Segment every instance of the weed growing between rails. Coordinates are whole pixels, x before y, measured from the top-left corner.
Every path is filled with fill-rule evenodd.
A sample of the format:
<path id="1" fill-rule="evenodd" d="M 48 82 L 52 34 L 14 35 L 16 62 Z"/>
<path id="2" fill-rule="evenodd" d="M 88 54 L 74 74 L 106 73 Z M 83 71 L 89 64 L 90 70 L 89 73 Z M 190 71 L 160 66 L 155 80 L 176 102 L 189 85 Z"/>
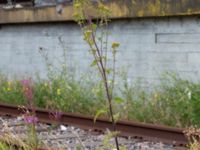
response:
<path id="1" fill-rule="evenodd" d="M 23 96 L 26 101 L 26 106 L 29 108 L 27 108 L 23 106 L 18 109 L 24 109 L 24 113 L 23 116 L 24 122 L 28 130 L 26 139 L 22 139 L 19 137 L 17 137 L 11 132 L 6 133 L 6 134 L 3 139 L 0 139 L 2 141 L 3 141 L 0 145 L 2 148 L 3 149 L 13 149 L 13 146 L 16 146 L 20 148 L 18 149 L 31 150 L 38 150 L 39 146 L 39 140 L 37 135 L 36 126 L 38 122 L 38 118 L 36 117 L 34 101 L 33 91 L 31 79 L 27 79 L 29 80 L 23 80 L 21 81 L 22 91 Z M 4 129 L 3 130 L 4 132 Z M 4 143 L 5 142 L 7 143 Z"/>
<path id="2" fill-rule="evenodd" d="M 23 88 L 23 92 L 24 96 L 27 101 L 27 105 L 30 110 L 29 110 L 25 108 L 24 115 L 24 121 L 27 126 L 28 130 L 28 143 L 30 146 L 31 147 L 36 150 L 39 148 L 39 141 L 36 129 L 36 126 L 38 122 L 38 118 L 37 118 L 35 110 L 34 97 L 31 79 L 27 79 L 29 80 L 22 80 L 21 83 Z"/>
<path id="3" fill-rule="evenodd" d="M 113 96 L 115 84 L 116 66 L 116 56 L 117 48 L 118 48 L 120 44 L 116 42 L 112 43 L 112 44 L 111 48 L 108 47 L 109 43 L 108 42 L 108 24 L 109 20 L 108 19 L 110 12 L 108 8 L 104 5 L 102 1 L 98 1 L 96 6 L 88 0 L 75 0 L 74 4 L 74 8 L 75 12 L 74 14 L 75 20 L 80 26 L 83 33 L 84 41 L 88 44 L 90 48 L 90 52 L 93 57 L 93 61 L 90 66 L 96 67 L 99 74 L 101 78 L 101 80 L 104 86 L 106 98 L 107 100 L 107 104 L 106 108 L 101 108 L 97 113 L 95 117 L 96 119 L 100 114 L 104 113 L 108 113 L 109 116 L 112 122 L 113 128 L 113 132 L 116 134 L 112 134 L 115 139 L 115 141 L 116 149 L 119 150 L 120 148 L 118 141 L 117 129 L 116 127 L 117 119 L 118 121 L 120 115 L 118 113 L 114 114 L 113 100 Z M 88 15 L 87 13 L 90 9 L 94 11 L 98 14 L 99 18 L 98 20 L 94 21 L 92 20 L 92 16 Z M 123 100 L 120 98 L 116 98 L 114 99 L 118 102 Z M 108 57 L 108 53 L 109 53 L 113 54 L 111 58 Z"/>

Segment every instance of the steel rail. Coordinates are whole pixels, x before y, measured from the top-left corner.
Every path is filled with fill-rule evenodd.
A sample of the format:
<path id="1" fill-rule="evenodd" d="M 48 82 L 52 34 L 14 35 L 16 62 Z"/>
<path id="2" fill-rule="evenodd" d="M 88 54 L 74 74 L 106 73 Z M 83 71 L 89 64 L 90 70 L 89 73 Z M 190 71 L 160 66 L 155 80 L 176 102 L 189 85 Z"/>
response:
<path id="1" fill-rule="evenodd" d="M 188 143 L 187 139 L 184 134 L 183 129 L 165 126 L 149 124 L 136 122 L 128 121 L 118 121 L 117 124 L 117 131 L 119 131 L 121 136 L 133 137 L 138 139 L 154 141 L 161 142 L 168 144 L 173 144 L 174 146 L 183 147 L 187 145 Z M 46 123 L 60 123 L 66 125 L 70 125 L 78 127 L 85 129 L 90 129 L 96 131 L 104 131 L 108 129 L 112 130 L 112 124 L 109 120 L 100 118 L 96 120 L 95 124 L 93 119 L 95 118 L 82 115 L 69 113 L 62 113 L 59 120 L 51 119 L 50 118 L 50 114 L 52 114 L 52 111 L 47 110 L 38 108 L 36 110 L 36 114 L 39 119 L 39 121 Z M 0 104 L 0 115 L 4 115 L 17 116 L 23 113 L 22 109 L 19 109 L 19 107 L 11 105 L 4 104 Z"/>

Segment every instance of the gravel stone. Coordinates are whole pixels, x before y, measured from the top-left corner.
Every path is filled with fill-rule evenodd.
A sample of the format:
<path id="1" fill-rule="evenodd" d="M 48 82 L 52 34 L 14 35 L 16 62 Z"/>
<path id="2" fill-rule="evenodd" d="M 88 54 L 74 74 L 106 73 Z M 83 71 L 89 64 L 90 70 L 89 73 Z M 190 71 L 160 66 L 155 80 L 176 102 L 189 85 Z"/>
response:
<path id="1" fill-rule="evenodd" d="M 37 127 L 37 133 L 40 140 L 43 144 L 45 148 L 46 147 L 64 150 L 76 150 L 78 146 L 82 149 L 87 150 L 95 150 L 98 148 L 102 150 L 115 150 L 115 148 L 106 148 L 103 144 L 105 140 L 106 134 L 99 133 L 86 130 L 83 130 L 79 128 L 71 126 L 63 126 L 65 125 L 55 126 L 48 125 L 46 124 L 38 123 L 36 129 Z M 144 141 L 136 139 L 130 138 L 119 137 L 119 142 L 121 146 L 125 146 L 127 150 L 177 150 L 171 145 L 169 145 L 161 143 L 157 143 L 148 141 Z M 8 126 L 10 131 L 14 134 L 16 134 L 22 138 L 27 138 L 27 131 L 28 133 L 27 127 L 24 123 L 22 117 L 15 118 L 5 117 L 0 117 L 0 127 L 2 128 L 1 133 L 7 132 L 4 128 L 6 124 Z M 113 138 L 109 140 L 109 144 L 113 145 L 114 147 L 114 140 Z"/>

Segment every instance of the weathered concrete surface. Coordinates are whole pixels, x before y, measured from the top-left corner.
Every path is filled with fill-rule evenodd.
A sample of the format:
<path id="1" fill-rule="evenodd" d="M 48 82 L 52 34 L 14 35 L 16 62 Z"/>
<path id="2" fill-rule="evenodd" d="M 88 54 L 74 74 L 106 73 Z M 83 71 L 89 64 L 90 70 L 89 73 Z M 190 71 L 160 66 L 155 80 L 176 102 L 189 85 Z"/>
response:
<path id="1" fill-rule="evenodd" d="M 110 42 L 116 41 L 122 43 L 117 54 L 117 67 L 128 71 L 128 77 L 131 81 L 140 78 L 145 86 L 150 86 L 160 81 L 161 74 L 166 71 L 173 71 L 179 73 L 182 77 L 190 79 L 195 81 L 200 79 L 200 19 L 197 17 L 184 17 L 180 18 L 168 18 L 120 20 L 112 21 L 109 27 L 111 34 L 109 38 Z M 43 47 L 48 51 L 49 59 L 55 66 L 61 67 L 63 62 L 63 54 L 62 47 L 59 43 L 58 38 L 60 35 L 65 42 L 65 46 L 67 50 L 67 63 L 71 68 L 75 67 L 78 74 L 85 74 L 90 70 L 91 56 L 88 51 L 88 47 L 82 39 L 81 33 L 79 27 L 74 23 L 53 23 L 51 24 L 35 24 L 13 25 L 2 25 L 0 32 L 0 70 L 10 76 L 15 75 L 22 77 L 25 76 L 34 76 L 35 72 L 39 72 L 42 77 L 46 77 L 46 70 L 44 62 L 39 52 L 39 47 Z"/>
<path id="2" fill-rule="evenodd" d="M 198 0 L 111 0 L 106 3 L 106 6 L 111 10 L 112 10 L 111 18 L 125 18 L 146 17 L 170 16 L 191 15 L 199 15 L 200 13 L 200 1 Z M 0 24 L 7 23 L 18 23 L 37 22 L 60 21 L 72 21 L 73 19 L 73 6 L 69 4 L 65 8 L 62 15 L 58 15 L 56 12 L 55 7 L 37 8 L 28 8 L 8 10 L 0 10 Z M 94 10 L 90 10 L 89 13 L 95 17 L 97 17 L 94 12 Z"/>

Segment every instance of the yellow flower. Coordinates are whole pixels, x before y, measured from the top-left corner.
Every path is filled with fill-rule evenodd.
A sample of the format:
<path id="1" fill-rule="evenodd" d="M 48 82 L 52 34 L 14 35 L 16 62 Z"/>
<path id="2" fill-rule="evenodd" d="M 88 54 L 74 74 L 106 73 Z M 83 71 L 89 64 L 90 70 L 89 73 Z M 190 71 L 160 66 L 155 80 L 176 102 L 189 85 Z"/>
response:
<path id="1" fill-rule="evenodd" d="M 11 87 L 12 83 L 11 81 L 8 81 L 7 84 L 8 85 L 6 89 L 6 91 L 11 91 Z"/>
<path id="2" fill-rule="evenodd" d="M 7 87 L 7 91 L 11 91 L 11 88 Z"/>
<path id="3" fill-rule="evenodd" d="M 153 95 L 156 100 L 159 96 L 159 94 L 158 93 L 154 93 L 154 95 Z"/>
<path id="4" fill-rule="evenodd" d="M 44 83 L 44 86 L 47 87 L 49 85 L 46 83 Z"/>
<path id="5" fill-rule="evenodd" d="M 119 47 L 120 45 L 121 44 L 117 42 L 113 42 L 112 44 L 112 48 L 115 49 Z"/>
<path id="6" fill-rule="evenodd" d="M 7 82 L 8 86 L 11 86 L 12 82 L 10 81 Z"/>
<path id="7" fill-rule="evenodd" d="M 61 93 L 61 89 L 57 89 L 57 95 L 60 95 Z"/>
<path id="8" fill-rule="evenodd" d="M 78 8 L 82 5 L 79 3 L 75 3 L 74 7 L 75 5 L 75 8 Z"/>

